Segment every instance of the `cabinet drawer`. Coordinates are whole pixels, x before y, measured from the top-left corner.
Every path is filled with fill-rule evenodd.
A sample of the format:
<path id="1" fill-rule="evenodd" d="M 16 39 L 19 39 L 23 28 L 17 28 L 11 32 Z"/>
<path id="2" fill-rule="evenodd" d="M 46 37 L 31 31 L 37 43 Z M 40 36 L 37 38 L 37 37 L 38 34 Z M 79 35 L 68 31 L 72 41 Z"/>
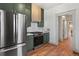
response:
<path id="1" fill-rule="evenodd" d="M 17 56 L 17 48 L 6 52 L 4 52 L 5 57 L 6 56 Z"/>

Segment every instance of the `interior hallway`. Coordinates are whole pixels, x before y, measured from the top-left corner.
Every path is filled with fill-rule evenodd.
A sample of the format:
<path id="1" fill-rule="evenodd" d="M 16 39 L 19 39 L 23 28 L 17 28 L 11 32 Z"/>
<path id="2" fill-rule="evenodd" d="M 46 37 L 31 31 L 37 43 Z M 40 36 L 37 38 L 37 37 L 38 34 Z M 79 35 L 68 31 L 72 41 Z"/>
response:
<path id="1" fill-rule="evenodd" d="M 37 49 L 31 51 L 26 54 L 29 56 L 72 56 L 76 55 L 77 57 L 77 54 L 74 54 L 72 50 L 70 49 L 72 49 L 71 46 L 71 39 L 67 38 L 69 39 L 65 39 L 62 43 L 61 41 L 58 46 L 55 46 L 51 44 L 45 44 L 41 47 Z"/>

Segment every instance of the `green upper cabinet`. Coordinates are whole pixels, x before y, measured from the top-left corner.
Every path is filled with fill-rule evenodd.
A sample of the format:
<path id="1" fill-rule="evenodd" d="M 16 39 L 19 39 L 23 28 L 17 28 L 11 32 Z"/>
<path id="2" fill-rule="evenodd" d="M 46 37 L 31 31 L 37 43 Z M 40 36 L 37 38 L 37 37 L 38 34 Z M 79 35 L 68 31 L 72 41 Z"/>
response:
<path id="1" fill-rule="evenodd" d="M 0 3 L 0 9 L 8 11 L 13 11 L 13 3 Z"/>
<path id="2" fill-rule="evenodd" d="M 25 12 L 28 17 L 27 18 L 27 27 L 31 26 L 31 20 L 32 22 L 31 13 L 31 3 L 27 3 L 25 6 Z"/>
<path id="3" fill-rule="evenodd" d="M 14 12 L 23 13 L 25 13 L 25 3 L 15 3 L 14 2 L 13 7 Z"/>
<path id="4" fill-rule="evenodd" d="M 26 15 L 27 17 L 26 16 L 27 20 L 26 18 L 27 22 L 26 20 L 27 26 L 26 24 L 27 27 L 31 26 L 31 3 L 14 3 L 13 6 L 14 12 L 22 13 Z"/>
<path id="5" fill-rule="evenodd" d="M 26 19 L 27 17 L 26 21 L 27 25 L 25 26 L 29 27 L 31 24 L 31 3 L 0 3 L 0 8 L 1 10 L 10 11 L 17 13 L 21 13 L 26 15 L 27 16 Z"/>
<path id="6" fill-rule="evenodd" d="M 38 27 L 44 27 L 44 9 L 41 8 L 41 22 L 38 22 Z"/>

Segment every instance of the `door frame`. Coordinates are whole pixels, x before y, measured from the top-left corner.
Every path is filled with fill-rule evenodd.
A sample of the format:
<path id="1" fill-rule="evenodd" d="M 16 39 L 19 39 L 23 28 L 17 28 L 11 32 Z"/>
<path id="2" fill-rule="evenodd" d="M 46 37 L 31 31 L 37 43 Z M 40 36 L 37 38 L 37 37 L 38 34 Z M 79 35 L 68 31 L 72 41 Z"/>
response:
<path id="1" fill-rule="evenodd" d="M 75 21 L 74 23 L 76 16 L 76 9 L 72 9 L 74 10 L 65 11 L 65 12 L 56 13 L 56 17 L 57 25 L 56 23 L 57 27 L 56 26 L 57 31 L 56 34 L 57 32 L 58 45 L 59 43 L 59 31 L 58 24 L 59 26 L 58 21 L 58 17 L 60 16 L 67 15 L 71 15 L 72 17 L 72 21 L 71 19 L 73 26 L 73 31 L 72 36 L 72 40 L 74 40 L 74 33 L 75 25 L 74 27 Z M 73 43 L 72 44 L 73 46 Z"/>

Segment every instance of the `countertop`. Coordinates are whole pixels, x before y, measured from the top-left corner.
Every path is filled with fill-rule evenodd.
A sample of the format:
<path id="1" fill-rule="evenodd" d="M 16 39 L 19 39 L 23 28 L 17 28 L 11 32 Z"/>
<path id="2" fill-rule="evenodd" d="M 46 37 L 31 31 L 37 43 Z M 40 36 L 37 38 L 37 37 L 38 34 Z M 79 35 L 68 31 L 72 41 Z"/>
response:
<path id="1" fill-rule="evenodd" d="M 48 32 L 27 32 L 27 36 L 34 35 L 37 33 L 44 33 L 42 34 L 46 33 L 50 33 Z"/>
<path id="2" fill-rule="evenodd" d="M 38 32 L 39 33 L 40 32 L 45 33 L 49 33 L 49 31 L 33 31 L 35 32 L 31 31 L 26 32 L 29 33 L 34 33 Z"/>
<path id="3" fill-rule="evenodd" d="M 27 33 L 27 36 L 33 35 L 35 34 L 29 33 Z"/>

